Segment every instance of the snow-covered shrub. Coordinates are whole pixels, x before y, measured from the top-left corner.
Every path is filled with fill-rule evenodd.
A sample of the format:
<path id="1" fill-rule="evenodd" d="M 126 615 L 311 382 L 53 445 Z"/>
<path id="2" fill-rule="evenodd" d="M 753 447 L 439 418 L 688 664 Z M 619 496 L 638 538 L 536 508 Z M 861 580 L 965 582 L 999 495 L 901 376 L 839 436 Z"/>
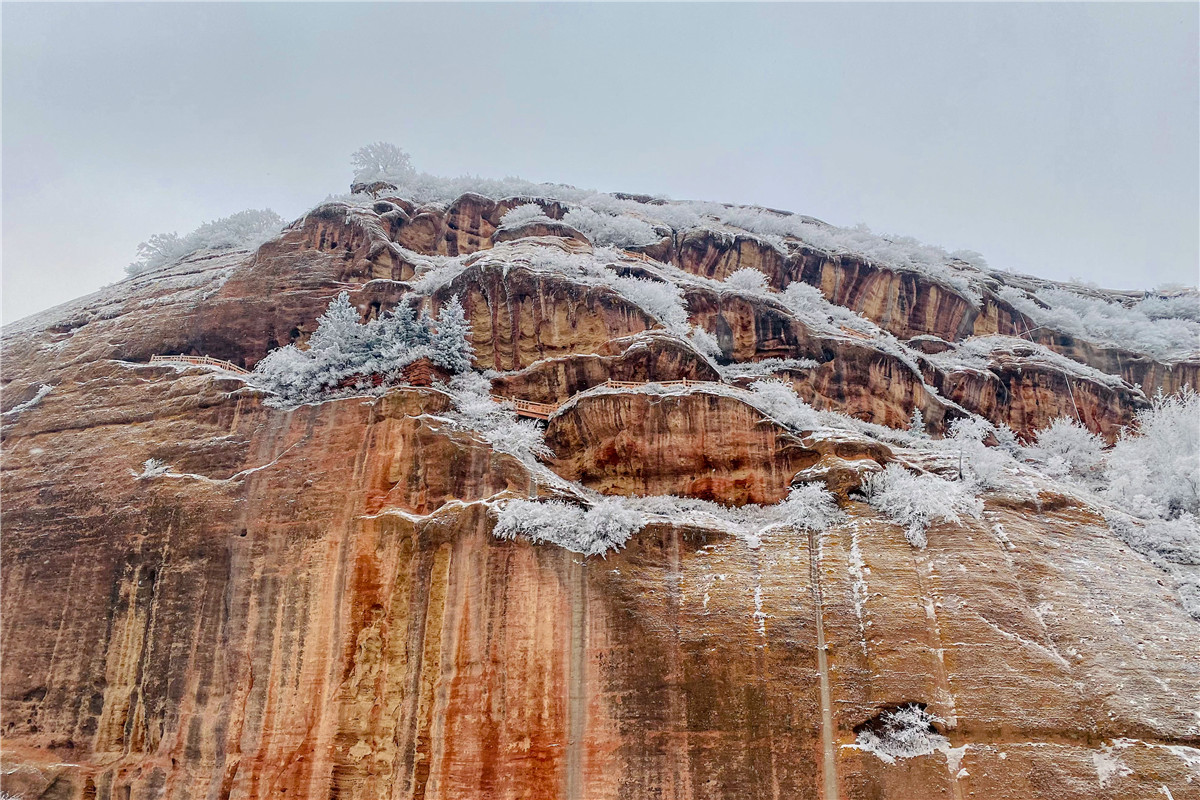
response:
<path id="1" fill-rule="evenodd" d="M 697 351 L 706 356 L 713 358 L 721 357 L 722 353 L 719 343 L 715 336 L 710 333 L 706 330 L 695 325 L 689 337 L 690 341 Z"/>
<path id="2" fill-rule="evenodd" d="M 821 426 L 816 411 L 797 396 L 792 384 L 776 379 L 765 379 L 752 383 L 749 388 L 751 394 L 745 399 L 755 408 L 788 427 L 798 430 L 812 430 Z"/>
<path id="3" fill-rule="evenodd" d="M 497 451 L 510 454 L 530 465 L 538 458 L 549 455 L 542 428 L 536 422 L 517 418 L 510 402 L 497 401 L 490 396 L 490 382 L 476 372 L 468 371 L 453 376 L 447 389 L 455 404 L 455 412 L 451 418 L 462 427 L 479 432 Z"/>
<path id="4" fill-rule="evenodd" d="M 1149 318 L 1154 320 L 1171 318 L 1189 320 L 1200 323 L 1200 294 L 1193 287 L 1191 291 L 1174 296 L 1166 297 L 1148 296 L 1134 307 Z"/>
<path id="5" fill-rule="evenodd" d="M 497 523 L 492 533 L 500 539 L 512 539 L 523 536 L 535 542 L 550 542 L 580 553 L 586 548 L 585 511 L 578 506 L 558 500 L 535 501 L 518 499 L 510 501 L 499 510 Z"/>
<path id="6" fill-rule="evenodd" d="M 1200 516 L 1200 396 L 1188 386 L 1180 393 L 1169 395 L 1159 392 L 1152 400 L 1150 408 L 1138 412 L 1133 430 L 1125 431 L 1109 453 L 1106 474 L 1108 485 L 1104 494 L 1136 517 L 1174 519 L 1184 513 Z"/>
<path id="7" fill-rule="evenodd" d="M 508 229 L 518 228 L 527 224 L 535 222 L 542 223 L 548 223 L 553 221 L 544 213 L 543 207 L 536 203 L 526 203 L 512 208 L 501 217 L 501 228 Z"/>
<path id="8" fill-rule="evenodd" d="M 138 259 L 126 267 L 126 273 L 132 276 L 175 261 L 194 252 L 205 249 L 222 250 L 256 247 L 274 236 L 284 226 L 284 220 L 270 209 L 258 210 L 250 209 L 206 223 L 182 238 L 175 233 L 156 234 L 138 245 Z"/>
<path id="9" fill-rule="evenodd" d="M 895 759 L 903 759 L 930 754 L 949 745 L 948 739 L 936 732 L 933 723 L 942 721 L 917 704 L 913 703 L 883 713 L 878 717 L 877 724 L 867 727 L 859 732 L 856 742 L 858 748 L 876 755 L 887 763 L 894 763 Z"/>
<path id="10" fill-rule="evenodd" d="M 507 453 L 527 462 L 535 458 L 549 456 L 550 452 L 544 441 L 544 430 L 533 420 L 514 418 L 483 431 L 484 438 L 498 451 Z"/>
<path id="11" fill-rule="evenodd" d="M 983 507 L 975 496 L 971 485 L 961 481 L 948 481 L 929 473 L 918 474 L 910 472 L 898 464 L 892 463 L 880 472 L 868 476 L 863 483 L 863 489 L 869 504 L 906 528 L 905 537 L 914 548 L 923 549 L 927 543 L 926 532 L 929 526 L 936 522 L 961 523 L 961 513 L 978 517 Z"/>
<path id="12" fill-rule="evenodd" d="M 832 494 L 825 486 L 815 483 L 808 483 L 791 489 L 787 498 L 782 503 L 785 514 L 791 525 L 800 529 L 822 531 L 839 522 L 843 517 Z"/>
<path id="13" fill-rule="evenodd" d="M 351 162 L 354 169 L 354 182 L 368 183 L 378 181 L 384 181 L 399 184 L 409 181 L 416 174 L 409 155 L 394 144 L 383 142 L 376 142 L 365 146 L 355 151 L 351 156 Z"/>
<path id="14" fill-rule="evenodd" d="M 538 501 L 514 500 L 508 502 L 498 511 L 498 521 L 493 532 L 498 538 L 511 539 L 522 535 L 536 543 L 548 542 L 585 555 L 601 555 L 611 549 L 618 548 L 645 525 L 645 517 L 640 511 L 628 506 L 618 498 L 605 498 L 597 502 L 587 511 L 566 502 L 555 500 Z"/>
<path id="15" fill-rule="evenodd" d="M 728 380 L 739 377 L 767 377 L 779 371 L 790 370 L 805 370 L 814 368 L 818 366 L 818 362 L 812 359 L 772 358 L 756 361 L 736 362 L 723 365 L 719 367 L 722 377 Z"/>
<path id="16" fill-rule="evenodd" d="M 684 336 L 690 333 L 687 315 L 681 289 L 676 284 L 640 278 L 613 275 L 607 282 L 617 292 L 659 320 L 668 331 Z"/>
<path id="17" fill-rule="evenodd" d="M 143 469 L 141 473 L 133 473 L 138 480 L 147 479 L 161 476 L 166 474 L 170 471 L 170 466 L 162 460 L 151 458 L 143 462 Z"/>
<path id="18" fill-rule="evenodd" d="M 1175 360 L 1200 350 L 1200 297 L 1194 294 L 1169 299 L 1148 298 L 1131 307 L 1063 289 L 1041 289 L 1033 297 L 1014 287 L 1004 287 L 998 295 L 1039 325 L 1053 328 L 1094 343 L 1144 353 L 1160 360 Z"/>
<path id="19" fill-rule="evenodd" d="M 1109 518 L 1109 525 L 1122 539 L 1139 552 L 1155 554 L 1173 563 L 1200 566 L 1200 521 L 1190 513 L 1185 512 L 1174 519 L 1166 520 L 1159 518 L 1136 522 L 1131 519 Z"/>
<path id="20" fill-rule="evenodd" d="M 865 333 L 874 333 L 873 326 L 862 317 L 849 309 L 829 302 L 817 287 L 797 280 L 787 285 L 782 294 L 782 300 L 792 313 L 803 321 L 829 325 L 849 327 L 856 330 L 861 330 Z"/>
<path id="21" fill-rule="evenodd" d="M 1001 422 L 995 425 L 994 434 L 997 440 L 999 449 L 1016 459 L 1024 454 L 1024 449 L 1018 439 L 1014 430 L 1005 423 Z"/>
<path id="22" fill-rule="evenodd" d="M 647 245 L 658 241 L 661 237 L 650 224 L 633 216 L 599 213 L 587 207 L 577 207 L 569 210 L 562 221 L 583 233 L 595 244 L 599 246 L 630 247 Z"/>
<path id="23" fill-rule="evenodd" d="M 596 501 L 585 515 L 585 522 L 591 547 L 590 554 L 597 554 L 622 547 L 629 538 L 645 526 L 646 518 L 640 511 L 624 502 L 624 498 L 610 497 Z"/>
<path id="24" fill-rule="evenodd" d="M 725 285 L 734 290 L 756 294 L 760 294 L 768 291 L 768 276 L 758 269 L 746 267 L 731 273 L 724 281 Z"/>
<path id="25" fill-rule="evenodd" d="M 257 364 L 251 378 L 253 383 L 278 395 L 286 403 L 295 404 L 317 400 L 349 379 L 359 376 L 365 389 L 372 375 L 381 375 L 385 385 L 400 382 L 402 368 L 421 358 L 427 358 L 452 373 L 469 371 L 474 350 L 466 336 L 468 328 L 460 303 L 455 297 L 443 307 L 436 321 L 425 315 L 418 319 L 405 297 L 391 310 L 365 324 L 360 323 L 358 311 L 350 304 L 348 293 L 342 292 L 334 299 L 319 319 L 317 328 L 309 338 L 306 350 L 291 344 L 274 350 Z"/>
<path id="26" fill-rule="evenodd" d="M 1012 456 L 1006 449 L 985 446 L 984 440 L 997 434 L 997 430 L 991 423 L 979 416 L 956 419 L 950 426 L 950 446 L 958 449 L 962 467 L 962 479 L 974 484 L 978 488 L 998 488 L 1006 484 L 1005 470 L 1013 464 Z"/>
<path id="27" fill-rule="evenodd" d="M 1029 459 L 1044 465 L 1046 473 L 1054 477 L 1068 477 L 1086 480 L 1096 476 L 1104 457 L 1104 443 L 1102 439 L 1074 420 L 1062 417 L 1053 420 L 1050 425 L 1036 432 L 1035 443 L 1026 450 Z"/>

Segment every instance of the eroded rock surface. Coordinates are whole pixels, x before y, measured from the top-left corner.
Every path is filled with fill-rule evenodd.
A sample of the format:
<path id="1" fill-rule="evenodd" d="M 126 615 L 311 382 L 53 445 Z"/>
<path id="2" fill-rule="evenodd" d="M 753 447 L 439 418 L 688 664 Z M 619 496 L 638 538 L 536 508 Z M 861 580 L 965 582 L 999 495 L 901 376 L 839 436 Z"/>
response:
<path id="1" fill-rule="evenodd" d="M 937 365 L 934 346 L 912 362 L 873 343 L 812 331 L 777 302 L 697 284 L 684 292 L 690 322 L 715 334 L 723 354 L 709 359 L 665 323 L 609 286 L 544 272 L 514 256 L 530 246 L 591 253 L 588 243 L 554 236 L 502 243 L 496 235 L 504 210 L 531 201 L 467 196 L 445 207 L 388 197 L 368 209 L 320 208 L 256 252 L 199 255 L 4 329 L 3 541 L 0 789 L 21 798 L 363 798 L 671 798 L 956 798 L 1075 800 L 1200 796 L 1200 623 L 1186 614 L 1156 567 L 1132 551 L 1082 502 L 1025 484 L 987 493 L 982 517 L 932 527 L 923 551 L 855 494 L 861 479 L 899 455 L 873 439 L 791 431 L 739 398 L 741 378 L 717 388 L 595 389 L 605 381 L 720 381 L 728 362 L 810 358 L 816 365 L 778 370 L 809 403 L 899 428 L 918 407 L 936 436 L 954 416 L 976 411 L 1025 432 L 1068 410 L 1110 437 L 1145 400 L 1135 390 L 1014 359 L 967 371 Z M 429 311 L 460 295 L 470 321 L 478 368 L 494 368 L 493 392 L 563 406 L 547 424 L 559 474 L 607 494 L 677 494 L 730 506 L 781 501 L 796 482 L 822 481 L 839 496 L 845 520 L 821 534 L 780 526 L 753 544 L 687 516 L 650 525 L 604 559 L 493 536 L 497 502 L 553 493 L 524 463 L 450 423 L 451 399 L 432 387 L 281 409 L 229 372 L 145 364 L 152 354 L 192 352 L 251 366 L 276 345 L 304 341 L 330 298 L 345 287 L 364 319 L 380 314 L 437 265 L 429 257 L 513 253 L 512 263 L 460 262 L 423 302 Z M 749 239 L 674 234 L 643 250 L 653 259 L 718 279 L 749 263 L 778 287 L 798 274 L 906 338 L 927 333 L 951 343 L 1020 325 L 996 304 L 972 312 L 944 291 L 865 269 L 808 265 Z M 914 701 L 928 707 L 947 746 L 894 764 L 856 746 L 855 730 L 882 712 Z M 1140 386 L 1183 379 L 1189 367 L 1147 366 Z M 560 220 L 564 207 L 541 202 L 547 217 Z"/>

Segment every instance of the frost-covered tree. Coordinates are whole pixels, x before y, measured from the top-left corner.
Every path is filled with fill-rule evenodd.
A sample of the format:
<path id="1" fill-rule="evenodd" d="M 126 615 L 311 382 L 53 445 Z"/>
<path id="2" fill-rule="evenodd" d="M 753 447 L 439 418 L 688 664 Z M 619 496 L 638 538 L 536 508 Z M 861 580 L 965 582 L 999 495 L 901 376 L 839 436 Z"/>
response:
<path id="1" fill-rule="evenodd" d="M 774 378 L 755 381 L 749 387 L 751 394 L 747 399 L 750 404 L 767 415 L 788 427 L 798 430 L 813 430 L 820 427 L 820 422 L 816 411 L 796 395 L 794 387 L 790 383 Z"/>
<path id="2" fill-rule="evenodd" d="M 972 485 L 959 481 L 948 481 L 932 474 L 918 474 L 910 472 L 898 464 L 889 464 L 882 472 L 868 476 L 864 482 L 863 489 L 870 505 L 900 524 L 906 526 L 905 537 L 914 548 L 923 549 L 927 543 L 926 530 L 935 522 L 961 522 L 961 515 L 979 516 L 983 505 L 976 499 Z"/>
<path id="3" fill-rule="evenodd" d="M 606 278 L 606 283 L 621 295 L 659 320 L 669 332 L 684 336 L 691 332 L 681 288 L 673 283 L 639 278 L 614 275 Z"/>
<path id="4" fill-rule="evenodd" d="M 453 373 L 470 370 L 475 350 L 469 339 L 470 327 L 459 299 L 455 296 L 441 308 L 437 321 L 437 329 L 432 338 L 431 345 L 433 362 Z"/>
<path id="5" fill-rule="evenodd" d="M 926 425 L 922 411 L 919 407 L 914 407 L 912 414 L 909 421 L 908 428 L 909 432 L 920 437 L 927 437 Z"/>
<path id="6" fill-rule="evenodd" d="M 354 182 L 368 183 L 378 181 L 387 181 L 400 184 L 415 176 L 416 172 L 411 163 L 410 156 L 396 145 L 386 142 L 376 142 L 365 146 L 355 151 L 351 156 L 351 162 L 354 169 Z"/>
<path id="7" fill-rule="evenodd" d="M 539 457 L 549 456 L 550 452 L 544 441 L 544 433 L 541 426 L 530 420 L 518 419 L 510 402 L 499 402 L 490 395 L 491 384 L 484 376 L 472 371 L 466 371 L 453 376 L 447 388 L 456 405 L 452 418 L 458 425 L 477 432 L 498 451 L 511 454 L 531 466 Z"/>
<path id="8" fill-rule="evenodd" d="M 1156 394 L 1149 409 L 1138 412 L 1133 429 L 1125 432 L 1113 447 L 1108 457 L 1106 475 L 1108 482 L 1107 495 L 1137 517 L 1173 519 L 1185 513 L 1200 517 L 1200 396 L 1188 386 L 1174 395 Z"/>
<path id="9" fill-rule="evenodd" d="M 880 715 L 877 725 L 862 730 L 858 735 L 856 745 L 859 749 L 873 753 L 889 764 L 896 760 L 930 754 L 949 745 L 948 739 L 937 732 L 933 724 L 942 721 L 917 704 L 910 704 L 884 712 Z"/>
<path id="10" fill-rule="evenodd" d="M 318 324 L 316 329 L 309 339 L 309 350 L 315 352 L 329 352 L 337 358 L 360 360 L 364 358 L 366 352 L 371 346 L 368 336 L 368 327 L 361 324 L 359 311 L 350 303 L 348 292 L 343 291 L 332 300 L 326 310 L 317 320 Z"/>
<path id="11" fill-rule="evenodd" d="M 768 276 L 758 269 L 747 267 L 738 270 L 729 275 L 724 282 L 729 288 L 756 294 L 768 291 Z"/>
<path id="12" fill-rule="evenodd" d="M 413 350 L 430 346 L 432 338 L 430 327 L 417 317 L 415 310 L 410 304 L 402 300 L 392 309 L 379 315 L 376 325 L 375 334 L 378 339 L 377 348 L 381 358 L 390 363 L 399 363 Z"/>
<path id="13" fill-rule="evenodd" d="M 533 222 L 546 223 L 554 222 L 545 213 L 541 205 L 531 202 L 516 206 L 505 213 L 501 218 L 501 227 L 506 229 L 517 228 Z"/>
<path id="14" fill-rule="evenodd" d="M 990 422 L 977 415 L 956 420 L 950 425 L 951 446 L 957 446 L 960 463 L 960 479 L 972 484 L 977 488 L 999 488 L 1006 483 L 1005 470 L 1014 463 L 1010 454 L 1006 449 L 985 446 L 984 440 L 996 437 L 997 430 Z"/>
<path id="15" fill-rule="evenodd" d="M 825 486 L 815 483 L 808 483 L 791 489 L 787 498 L 783 504 L 788 521 L 794 527 L 807 530 L 822 531 L 840 521 L 843 517 L 832 494 Z"/>
<path id="16" fill-rule="evenodd" d="M 594 503 L 585 516 L 591 553 L 601 553 L 622 547 L 628 539 L 646 524 L 645 516 L 639 510 L 629 507 L 622 498 L 611 497 L 599 500 Z"/>
<path id="17" fill-rule="evenodd" d="M 277 214 L 269 209 L 258 210 L 250 209 L 229 216 L 205 223 L 184 237 L 172 232 L 152 235 L 147 241 L 139 244 L 137 251 L 138 259 L 127 266 L 125 271 L 132 276 L 171 263 L 200 250 L 226 250 L 256 247 L 277 234 L 284 225 L 284 220 Z"/>
<path id="18" fill-rule="evenodd" d="M 473 351 L 466 337 L 466 323 L 457 297 L 447 303 L 434 331 L 434 322 L 425 315 L 418 319 L 405 297 L 396 308 L 365 324 L 361 323 L 358 310 L 350 303 L 348 293 L 342 292 L 331 301 L 304 349 L 291 344 L 272 351 L 255 367 L 252 379 L 254 383 L 279 395 L 284 402 L 298 403 L 318 400 L 351 379 L 361 379 L 365 388 L 369 376 L 381 376 L 385 385 L 401 382 L 403 367 L 421 358 L 427 358 L 453 374 L 470 370 Z"/>
<path id="19" fill-rule="evenodd" d="M 562 220 L 567 224 L 585 234 L 595 244 L 599 246 L 630 247 L 647 245 L 658 241 L 660 236 L 651 225 L 640 219 L 632 216 L 601 213 L 586 207 L 577 207 L 568 211 Z"/>
<path id="20" fill-rule="evenodd" d="M 509 501 L 499 512 L 497 524 L 493 532 L 498 538 L 509 539 L 523 536 L 535 542 L 549 542 L 584 555 L 601 555 L 611 549 L 619 548 L 646 523 L 644 514 L 623 502 L 624 498 L 606 498 L 596 502 L 591 508 L 585 511 L 577 506 L 557 500 L 540 501 L 518 500 Z"/>
<path id="21" fill-rule="evenodd" d="M 167 463 L 159 459 L 153 458 L 149 458 L 143 464 L 143 469 L 141 473 L 133 473 L 138 480 L 163 476 L 170 472 L 170 467 Z"/>
<path id="22" fill-rule="evenodd" d="M 1062 417 L 1053 420 L 1050 425 L 1036 432 L 1034 445 L 1027 449 L 1027 457 L 1043 465 L 1046 473 L 1054 477 L 1070 477 L 1082 480 L 1089 480 L 1097 476 L 1104 457 L 1104 443 L 1102 439 L 1074 420 Z"/>
<path id="23" fill-rule="evenodd" d="M 723 355 L 720 345 L 716 337 L 704 329 L 694 325 L 689 338 L 693 346 L 702 354 L 714 358 L 719 357 Z"/>
<path id="24" fill-rule="evenodd" d="M 126 268 L 126 273 L 132 276 L 178 260 L 192 252 L 182 238 L 176 232 L 152 234 L 147 241 L 139 243 L 137 247 L 137 260 L 129 264 Z"/>

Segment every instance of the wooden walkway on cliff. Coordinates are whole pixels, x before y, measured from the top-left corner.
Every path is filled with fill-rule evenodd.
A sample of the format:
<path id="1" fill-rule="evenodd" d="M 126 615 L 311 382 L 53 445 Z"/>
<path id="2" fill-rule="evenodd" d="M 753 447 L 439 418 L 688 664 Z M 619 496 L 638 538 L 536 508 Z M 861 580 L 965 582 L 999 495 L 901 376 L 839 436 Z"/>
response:
<path id="1" fill-rule="evenodd" d="M 517 415 L 523 417 L 541 420 L 545 421 L 552 414 L 560 408 L 562 404 L 539 403 L 527 400 L 511 398 L 499 395 L 492 395 L 493 399 L 502 402 L 511 402 Z M 636 382 L 607 380 L 602 386 L 620 389 L 634 389 L 651 384 L 666 386 L 677 386 L 688 387 L 705 385 L 712 382 L 683 379 L 670 381 L 646 381 Z"/>
<path id="2" fill-rule="evenodd" d="M 239 374 L 248 374 L 248 371 L 228 361 L 216 359 L 206 356 L 181 355 L 152 355 L 149 363 L 182 363 L 207 366 L 212 366 Z"/>

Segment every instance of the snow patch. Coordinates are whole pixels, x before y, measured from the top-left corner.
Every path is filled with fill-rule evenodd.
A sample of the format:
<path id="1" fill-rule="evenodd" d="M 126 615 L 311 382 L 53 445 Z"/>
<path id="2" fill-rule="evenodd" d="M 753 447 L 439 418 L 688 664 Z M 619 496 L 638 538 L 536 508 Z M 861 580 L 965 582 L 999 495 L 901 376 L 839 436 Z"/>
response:
<path id="1" fill-rule="evenodd" d="M 937 733 L 933 726 L 933 722 L 941 722 L 938 718 L 930 714 L 918 704 L 913 703 L 884 712 L 860 730 L 854 747 L 873 754 L 889 764 L 894 764 L 897 759 L 904 759 L 931 754 L 939 750 L 950 748 L 948 738 Z"/>
<path id="2" fill-rule="evenodd" d="M 43 398 L 51 392 L 54 387 L 47 384 L 42 384 L 33 397 L 17 405 L 0 415 L 6 417 L 15 416 L 38 405 Z"/>

